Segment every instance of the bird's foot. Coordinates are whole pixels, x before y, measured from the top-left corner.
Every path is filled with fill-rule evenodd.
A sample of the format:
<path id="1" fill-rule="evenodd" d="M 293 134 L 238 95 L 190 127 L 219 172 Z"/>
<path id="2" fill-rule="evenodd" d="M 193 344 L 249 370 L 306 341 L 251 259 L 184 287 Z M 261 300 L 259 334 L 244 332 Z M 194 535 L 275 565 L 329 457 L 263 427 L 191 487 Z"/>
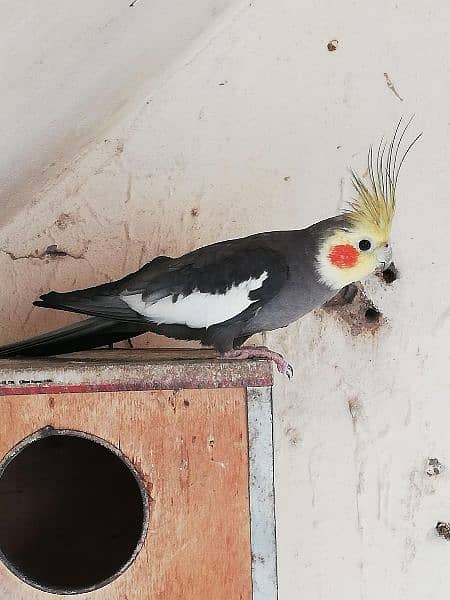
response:
<path id="1" fill-rule="evenodd" d="M 265 358 L 274 362 L 279 372 L 286 375 L 290 380 L 293 376 L 293 368 L 282 355 L 267 348 L 259 347 L 246 347 L 229 351 L 224 354 L 224 358 L 250 359 L 253 358 Z"/>

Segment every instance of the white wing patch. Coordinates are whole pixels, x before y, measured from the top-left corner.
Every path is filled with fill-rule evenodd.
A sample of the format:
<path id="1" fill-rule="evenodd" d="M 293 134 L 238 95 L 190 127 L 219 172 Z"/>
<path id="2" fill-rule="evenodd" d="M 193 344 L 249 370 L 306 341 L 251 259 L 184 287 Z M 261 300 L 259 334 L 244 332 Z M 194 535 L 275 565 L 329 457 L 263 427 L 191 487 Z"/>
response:
<path id="1" fill-rule="evenodd" d="M 193 328 L 206 328 L 212 325 L 223 322 L 239 314 L 251 305 L 256 300 L 250 300 L 249 293 L 261 287 L 263 283 L 268 277 L 268 273 L 264 272 L 257 278 L 251 278 L 232 287 L 223 294 L 218 293 L 214 294 L 206 293 L 195 290 L 190 294 L 185 296 L 180 294 L 176 302 L 172 302 L 172 295 L 164 297 L 151 305 L 142 300 L 142 294 L 126 295 L 121 296 L 122 300 L 136 312 L 158 324 L 181 324 Z"/>

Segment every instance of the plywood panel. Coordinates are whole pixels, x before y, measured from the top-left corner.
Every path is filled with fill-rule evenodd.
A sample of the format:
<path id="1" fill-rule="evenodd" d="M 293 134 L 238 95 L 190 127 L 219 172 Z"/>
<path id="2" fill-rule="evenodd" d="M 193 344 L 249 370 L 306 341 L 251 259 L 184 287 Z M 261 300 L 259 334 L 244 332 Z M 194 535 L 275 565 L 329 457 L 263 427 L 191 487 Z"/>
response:
<path id="1" fill-rule="evenodd" d="M 162 389 L 190 389 L 226 387 L 272 386 L 272 365 L 270 361 L 258 359 L 223 359 L 215 351 L 204 349 L 183 349 L 132 350 L 116 349 L 75 353 L 64 356 L 28 359 L 24 358 L 2 359 L 0 363 L 0 395 L 21 394 L 75 392 Z"/>
<path id="2" fill-rule="evenodd" d="M 133 565 L 120 577 L 108 586 L 83 596 L 94 600 L 251 600 L 251 558 L 249 534 L 247 441 L 246 426 L 246 389 L 217 389 L 213 390 L 197 390 L 129 392 L 19 396 L 8 396 L 0 399 L 0 421 L 2 425 L 0 452 L 1 457 L 26 436 L 45 426 L 80 430 L 102 438 L 121 449 L 142 476 L 151 499 L 149 528 L 144 546 Z M 49 596 L 22 583 L 0 564 L 0 598 L 19 600 L 37 600 Z"/>

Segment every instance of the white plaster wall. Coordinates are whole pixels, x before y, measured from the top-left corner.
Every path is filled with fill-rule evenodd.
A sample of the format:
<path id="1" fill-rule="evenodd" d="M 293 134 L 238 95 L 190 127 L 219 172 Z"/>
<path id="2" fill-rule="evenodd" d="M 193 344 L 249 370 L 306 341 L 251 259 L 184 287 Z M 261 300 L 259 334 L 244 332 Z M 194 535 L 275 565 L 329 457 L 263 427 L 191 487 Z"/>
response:
<path id="1" fill-rule="evenodd" d="M 363 171 L 367 145 L 387 133 L 402 114 L 417 113 L 415 125 L 425 135 L 406 163 L 400 186 L 398 211 L 393 238 L 401 278 L 389 287 L 370 280 L 365 289 L 389 321 L 376 334 L 354 335 L 335 317 L 320 310 L 285 330 L 267 336 L 267 344 L 285 353 L 295 365 L 296 375 L 291 384 L 278 377 L 275 389 L 279 572 L 280 600 L 388 599 L 443 600 L 448 598 L 447 570 L 450 563 L 450 545 L 433 531 L 437 521 L 450 519 L 450 469 L 435 477 L 426 475 L 427 458 L 436 457 L 450 468 L 449 263 L 448 243 L 450 120 L 448 116 L 450 6 L 442 0 L 427 4 L 416 0 L 352 2 L 246 0 L 230 3 L 225 11 L 199 19 L 198 35 L 165 55 L 166 44 L 181 37 L 187 15 L 172 21 L 173 29 L 158 40 L 158 50 L 167 62 L 145 70 L 149 54 L 144 53 L 131 85 L 124 80 L 123 64 L 113 60 L 102 76 L 107 81 L 108 111 L 91 99 L 99 94 L 99 61 L 80 58 L 80 49 L 45 35 L 46 15 L 59 4 L 59 24 L 73 40 L 85 34 L 86 20 L 76 18 L 74 4 L 45 1 L 30 10 L 30 2 L 2 3 L 2 46 L 11 53 L 20 37 L 21 60 L 5 71 L 17 83 L 2 94 L 2 176 L 9 208 L 0 235 L 1 298 L 0 303 L 1 343 L 53 327 L 78 317 L 31 308 L 31 301 L 44 291 L 85 286 L 122 276 L 158 253 L 177 254 L 214 240 L 265 230 L 304 226 L 334 213 L 350 193 L 346 169 L 350 164 Z M 119 32 L 108 41 L 112 58 L 135 38 L 145 44 L 143 18 L 152 3 L 141 0 L 132 8 L 121 2 L 78 3 L 98 19 L 95 5 L 123 7 L 137 15 L 127 26 L 125 43 Z M 30 117 L 23 104 L 23 95 L 33 96 L 40 80 L 32 57 L 42 52 L 54 60 L 41 89 L 53 91 Z M 77 108 L 82 106 L 86 124 L 82 136 L 77 136 L 77 111 L 66 111 L 72 78 L 63 76 L 69 62 L 77 73 Z M 72 256 L 51 259 L 40 257 L 52 243 Z M 91 57 L 102 51 L 104 39 L 99 32 L 90 35 Z M 167 345 L 168 341 L 148 336 L 142 343 Z M 45 126 L 50 113 L 57 115 L 54 131 Z M 388 88 L 384 73 L 391 79 L 402 101 Z M 336 37 L 338 49 L 329 53 L 327 43 Z M 45 162 L 55 164 L 49 172 L 41 169 Z M 19 121 L 25 124 L 17 139 Z"/>
<path id="2" fill-rule="evenodd" d="M 92 1 L 48 0 L 33 2 L 26 0 L 0 0 L 1 19 L 0 56 L 1 103 L 0 120 L 0 156 L 0 191 L 6 218 L 15 213 L 17 208 L 32 200 L 37 187 L 60 172 L 66 162 L 83 145 L 95 139 L 105 129 L 127 112 L 127 103 L 140 86 L 161 72 L 167 72 L 179 52 L 195 40 L 201 45 L 201 33 L 213 24 L 232 0 L 197 0 L 191 3 L 175 0 L 169 3 L 162 0 L 96 0 Z"/>

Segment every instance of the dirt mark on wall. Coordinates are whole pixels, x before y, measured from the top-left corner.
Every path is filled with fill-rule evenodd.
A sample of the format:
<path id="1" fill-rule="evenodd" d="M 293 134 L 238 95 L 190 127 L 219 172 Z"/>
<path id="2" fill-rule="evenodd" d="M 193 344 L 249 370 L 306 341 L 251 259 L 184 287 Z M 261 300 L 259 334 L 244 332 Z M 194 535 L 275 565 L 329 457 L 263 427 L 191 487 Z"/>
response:
<path id="1" fill-rule="evenodd" d="M 382 328 L 386 321 L 381 313 L 367 296 L 364 291 L 363 287 L 359 282 L 345 287 L 339 293 L 316 312 L 320 314 L 321 312 L 336 317 L 338 321 L 345 323 L 349 327 L 351 335 L 358 336 L 364 334 L 375 334 Z"/>

